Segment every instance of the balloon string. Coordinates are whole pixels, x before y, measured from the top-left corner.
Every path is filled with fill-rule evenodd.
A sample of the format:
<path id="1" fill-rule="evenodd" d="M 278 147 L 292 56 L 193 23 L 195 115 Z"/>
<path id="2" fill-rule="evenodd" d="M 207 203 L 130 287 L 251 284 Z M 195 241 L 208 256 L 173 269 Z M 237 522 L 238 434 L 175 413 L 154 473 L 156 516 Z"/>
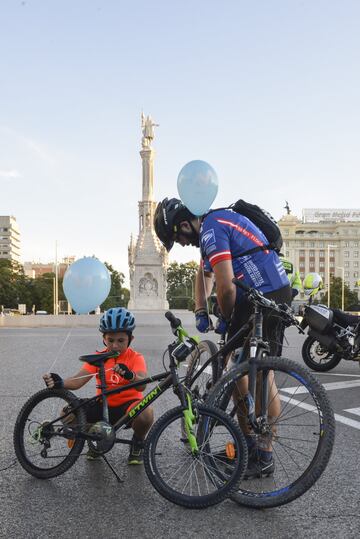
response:
<path id="1" fill-rule="evenodd" d="M 74 327 L 75 319 L 75 315 L 72 315 L 72 323 L 69 330 L 67 335 L 64 340 L 53 362 L 49 368 L 48 372 L 52 372 L 51 371 L 55 365 L 59 358 L 60 354 L 61 353 L 70 337 L 71 334 Z"/>
<path id="2" fill-rule="evenodd" d="M 89 373 L 89 374 L 76 377 L 70 377 L 66 379 L 72 380 L 76 380 L 85 378 L 89 378 L 97 376 L 98 373 Z M 105 371 L 103 372 L 114 371 L 114 369 L 112 366 L 111 368 L 105 369 Z M 157 380 L 154 380 L 152 376 L 149 376 L 150 382 L 148 383 L 154 382 Z"/>
<path id="3" fill-rule="evenodd" d="M 205 275 L 204 264 L 201 264 L 201 271 L 203 284 L 205 300 L 206 310 L 209 319 L 209 317 L 210 317 L 208 301 L 206 286 L 205 281 Z M 201 222 L 200 217 L 196 218 L 198 219 L 199 226 L 201 226 Z"/>
<path id="4" fill-rule="evenodd" d="M 210 315 L 209 310 L 208 300 L 205 282 L 205 278 L 204 265 L 202 265 L 201 270 L 203 283 L 205 299 L 206 311 L 209 319 Z"/>
<path id="5" fill-rule="evenodd" d="M 67 379 L 72 380 L 76 380 L 86 378 L 90 378 L 95 376 L 99 373 L 89 373 L 89 374 L 76 377 L 70 377 Z M 104 370 L 106 371 L 103 372 L 107 372 L 115 369 L 112 367 Z"/>

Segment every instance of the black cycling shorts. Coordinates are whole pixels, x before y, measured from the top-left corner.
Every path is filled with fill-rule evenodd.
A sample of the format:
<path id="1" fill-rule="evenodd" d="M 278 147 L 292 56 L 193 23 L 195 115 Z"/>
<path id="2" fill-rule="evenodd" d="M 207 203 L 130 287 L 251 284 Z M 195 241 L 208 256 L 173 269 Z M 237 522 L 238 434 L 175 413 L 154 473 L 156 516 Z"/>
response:
<path id="1" fill-rule="evenodd" d="M 95 400 L 84 398 L 86 399 L 79 399 L 85 404 L 84 409 L 86 413 L 87 423 L 94 423 L 98 421 L 103 420 L 103 408 L 102 403 L 100 398 Z M 113 424 L 126 414 L 127 410 L 130 408 L 133 403 L 139 402 L 139 399 L 134 399 L 128 401 L 121 405 L 114 407 L 108 407 L 110 424 Z"/>
<path id="2" fill-rule="evenodd" d="M 264 316 L 263 331 L 263 339 L 270 343 L 270 356 L 279 356 L 281 355 L 284 332 L 284 327 L 281 319 L 278 314 L 273 312 L 269 309 L 263 309 Z M 254 311 L 254 305 L 246 297 L 240 302 L 235 304 L 234 312 L 232 318 L 228 334 L 228 339 L 230 339 L 244 324 L 248 322 L 249 318 Z M 273 300 L 277 303 L 291 305 L 292 295 L 290 284 L 277 290 L 264 294 L 264 297 Z M 244 337 L 235 342 L 235 347 L 240 347 L 244 345 Z M 246 357 L 249 351 L 247 349 Z"/>

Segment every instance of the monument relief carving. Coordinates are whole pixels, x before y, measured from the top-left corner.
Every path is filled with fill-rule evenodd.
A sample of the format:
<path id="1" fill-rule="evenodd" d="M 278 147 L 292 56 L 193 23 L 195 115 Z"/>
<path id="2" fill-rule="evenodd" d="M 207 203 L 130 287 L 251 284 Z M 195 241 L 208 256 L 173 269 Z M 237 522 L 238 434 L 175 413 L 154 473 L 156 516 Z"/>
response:
<path id="1" fill-rule="evenodd" d="M 151 273 L 147 273 L 140 279 L 139 286 L 139 295 L 154 296 L 158 296 L 158 285 L 157 281 L 153 276 Z"/>

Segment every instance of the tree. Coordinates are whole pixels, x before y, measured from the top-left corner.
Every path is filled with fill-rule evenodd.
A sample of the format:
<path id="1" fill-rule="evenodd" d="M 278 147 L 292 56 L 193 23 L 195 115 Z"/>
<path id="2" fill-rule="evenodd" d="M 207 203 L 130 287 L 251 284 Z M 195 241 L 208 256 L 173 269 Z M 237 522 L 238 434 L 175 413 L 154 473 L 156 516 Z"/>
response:
<path id="1" fill-rule="evenodd" d="M 195 277 L 199 267 L 198 263 L 194 261 L 184 263 L 172 262 L 169 266 L 167 272 L 167 298 L 170 308 L 190 309 L 192 310 L 194 306 L 193 303 Z"/>
<path id="2" fill-rule="evenodd" d="M 0 305 L 9 308 L 17 309 L 19 303 L 24 303 L 28 304 L 31 300 L 31 293 L 29 287 L 29 279 L 25 276 L 23 268 L 21 265 L 14 261 L 4 259 L 0 259 Z"/>
<path id="3" fill-rule="evenodd" d="M 121 272 L 116 271 L 109 263 L 105 262 L 105 265 L 109 271 L 111 275 L 111 288 L 108 296 L 101 306 L 101 310 L 106 310 L 113 307 L 126 307 L 129 301 L 130 293 L 128 289 L 122 286 L 126 276 Z"/>
<path id="4" fill-rule="evenodd" d="M 42 275 L 32 280 L 31 286 L 32 292 L 32 305 L 35 305 L 35 310 L 44 310 L 49 313 L 53 313 L 54 307 L 54 281 L 55 275 L 53 272 L 49 272 Z"/>
<path id="5" fill-rule="evenodd" d="M 336 277 L 332 276 L 330 282 L 330 307 L 335 308 L 342 308 L 342 280 L 340 277 Z M 345 283 L 344 288 L 344 309 L 353 304 L 358 303 L 358 297 L 356 292 L 350 290 L 350 289 Z M 322 297 L 321 302 L 327 305 L 328 297 L 327 291 Z"/>

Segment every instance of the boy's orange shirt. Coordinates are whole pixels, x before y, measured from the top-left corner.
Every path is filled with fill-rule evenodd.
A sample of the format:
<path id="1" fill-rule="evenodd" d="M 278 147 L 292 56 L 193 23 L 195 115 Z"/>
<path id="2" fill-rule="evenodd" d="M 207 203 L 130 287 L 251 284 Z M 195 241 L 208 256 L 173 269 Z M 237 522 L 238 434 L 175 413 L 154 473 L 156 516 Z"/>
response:
<path id="1" fill-rule="evenodd" d="M 131 370 L 136 373 L 141 372 L 146 372 L 146 365 L 144 357 L 139 353 L 130 348 L 126 348 L 128 349 L 116 358 L 111 358 L 104 363 L 105 369 L 106 388 L 109 390 L 124 386 L 131 383 L 112 370 L 117 363 L 123 363 Z M 117 394 L 108 396 L 108 403 L 110 407 L 120 406 L 130 400 L 141 400 L 143 397 L 143 393 L 136 388 L 131 388 Z M 96 384 L 100 385 L 99 368 L 90 364 L 85 362 L 82 367 L 92 374 L 96 374 Z M 96 394 L 100 394 L 102 392 L 97 387 Z M 106 352 L 106 349 L 101 352 Z"/>

